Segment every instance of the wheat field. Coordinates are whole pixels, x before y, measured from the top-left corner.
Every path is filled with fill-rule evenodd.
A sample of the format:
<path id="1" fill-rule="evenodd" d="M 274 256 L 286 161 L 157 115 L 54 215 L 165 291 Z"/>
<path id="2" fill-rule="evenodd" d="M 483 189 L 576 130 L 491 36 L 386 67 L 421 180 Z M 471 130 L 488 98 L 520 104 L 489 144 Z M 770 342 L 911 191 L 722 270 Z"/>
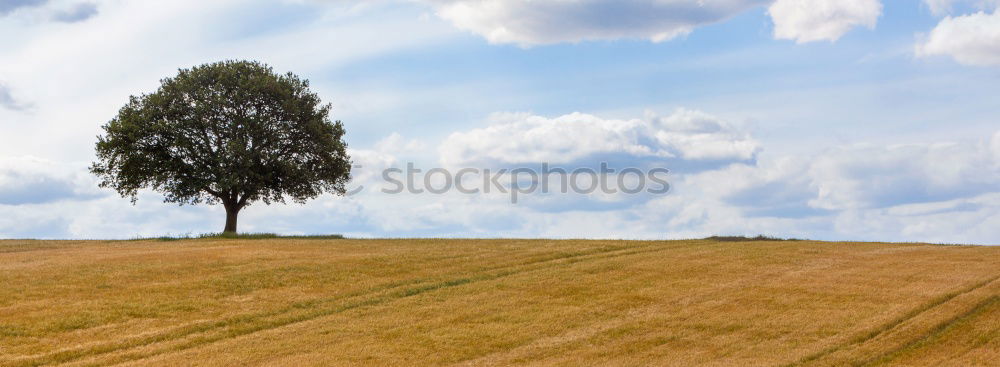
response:
<path id="1" fill-rule="evenodd" d="M 97 365 L 207 366 L 400 365 L 615 365 L 823 366 L 844 365 L 997 365 L 1000 355 L 1000 247 L 793 241 L 722 242 L 709 240 L 645 241 L 403 239 L 396 240 L 232 239 L 193 239 L 173 241 L 0 241 L 0 366 Z"/>

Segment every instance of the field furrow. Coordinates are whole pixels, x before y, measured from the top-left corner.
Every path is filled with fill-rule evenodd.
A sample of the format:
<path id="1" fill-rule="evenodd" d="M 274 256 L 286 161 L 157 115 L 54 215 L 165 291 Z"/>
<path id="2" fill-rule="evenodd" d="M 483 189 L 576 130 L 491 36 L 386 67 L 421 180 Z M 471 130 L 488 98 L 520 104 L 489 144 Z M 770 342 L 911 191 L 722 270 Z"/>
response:
<path id="1" fill-rule="evenodd" d="M 972 364 L 986 359 L 997 339 L 996 300 L 1000 295 L 1000 251 L 987 247 L 860 243 L 840 244 L 799 241 L 746 242 L 678 241 L 422 240 L 192 240 L 188 241 L 62 242 L 52 241 L 0 242 L 0 366 L 215 365 L 345 365 L 368 364 L 472 365 L 645 365 L 862 365 L 940 359 L 935 347 Z M 966 329 L 979 330 L 975 339 L 955 331 Z"/>

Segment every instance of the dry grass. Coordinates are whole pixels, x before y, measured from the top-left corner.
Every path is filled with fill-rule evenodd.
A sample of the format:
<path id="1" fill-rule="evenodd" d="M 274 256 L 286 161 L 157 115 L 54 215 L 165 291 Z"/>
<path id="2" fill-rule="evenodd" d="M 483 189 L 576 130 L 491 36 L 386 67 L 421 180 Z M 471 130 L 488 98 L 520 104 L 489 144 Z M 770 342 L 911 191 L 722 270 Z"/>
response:
<path id="1" fill-rule="evenodd" d="M 194 239 L 171 241 L 0 241 L 0 366 L 145 364 L 149 365 L 512 365 L 869 365 L 890 364 L 966 366 L 995 364 L 1000 356 L 1000 248 L 862 243 L 836 244 L 801 241 L 722 242 L 709 240 L 673 241 L 428 240 Z"/>

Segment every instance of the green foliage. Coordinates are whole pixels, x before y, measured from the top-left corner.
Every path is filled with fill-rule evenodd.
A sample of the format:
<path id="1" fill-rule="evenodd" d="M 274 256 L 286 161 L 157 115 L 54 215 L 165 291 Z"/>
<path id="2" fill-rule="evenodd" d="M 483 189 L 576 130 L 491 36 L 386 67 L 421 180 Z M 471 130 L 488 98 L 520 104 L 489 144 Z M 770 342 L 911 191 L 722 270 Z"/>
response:
<path id="1" fill-rule="evenodd" d="M 180 70 L 177 76 L 163 79 L 157 92 L 132 97 L 113 119 L 103 126 L 106 135 L 99 136 L 96 146 L 97 161 L 89 169 L 101 179 L 100 187 L 109 187 L 135 202 L 139 189 L 148 188 L 164 193 L 166 202 L 185 204 L 224 204 L 229 212 L 234 213 L 253 202 L 285 202 L 286 198 L 300 204 L 325 192 L 343 195 L 350 176 L 351 163 L 343 139 L 345 131 L 340 121 L 331 122 L 328 116 L 331 108 L 310 91 L 308 82 L 291 73 L 277 74 L 267 65 L 250 61 L 225 61 Z"/>

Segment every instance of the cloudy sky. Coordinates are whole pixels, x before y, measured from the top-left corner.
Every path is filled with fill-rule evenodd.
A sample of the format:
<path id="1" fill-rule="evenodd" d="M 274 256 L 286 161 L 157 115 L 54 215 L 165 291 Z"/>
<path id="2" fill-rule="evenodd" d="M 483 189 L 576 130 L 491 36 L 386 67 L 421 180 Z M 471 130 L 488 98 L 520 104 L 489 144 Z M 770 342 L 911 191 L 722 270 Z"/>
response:
<path id="1" fill-rule="evenodd" d="M 323 196 L 305 205 L 252 205 L 241 214 L 240 230 L 294 234 L 341 233 L 353 236 L 688 238 L 716 234 L 767 235 L 834 240 L 873 240 L 1000 244 L 1000 0 L 509 0 L 242 1 L 2 0 L 0 4 L 0 238 L 113 238 L 220 231 L 224 218 L 222 207 L 166 205 L 155 191 L 141 194 L 137 205 L 97 186 L 87 170 L 100 129 L 132 95 L 155 91 L 159 80 L 193 65 L 228 59 L 255 59 L 306 78 L 345 124 L 355 168 L 353 186 L 365 189 L 349 197 Z M 507 168 L 545 163 L 571 168 L 610 162 L 614 167 L 670 168 L 668 194 L 541 194 L 522 197 L 516 205 L 500 194 L 382 194 L 381 170 L 410 163 L 422 168 Z"/>

